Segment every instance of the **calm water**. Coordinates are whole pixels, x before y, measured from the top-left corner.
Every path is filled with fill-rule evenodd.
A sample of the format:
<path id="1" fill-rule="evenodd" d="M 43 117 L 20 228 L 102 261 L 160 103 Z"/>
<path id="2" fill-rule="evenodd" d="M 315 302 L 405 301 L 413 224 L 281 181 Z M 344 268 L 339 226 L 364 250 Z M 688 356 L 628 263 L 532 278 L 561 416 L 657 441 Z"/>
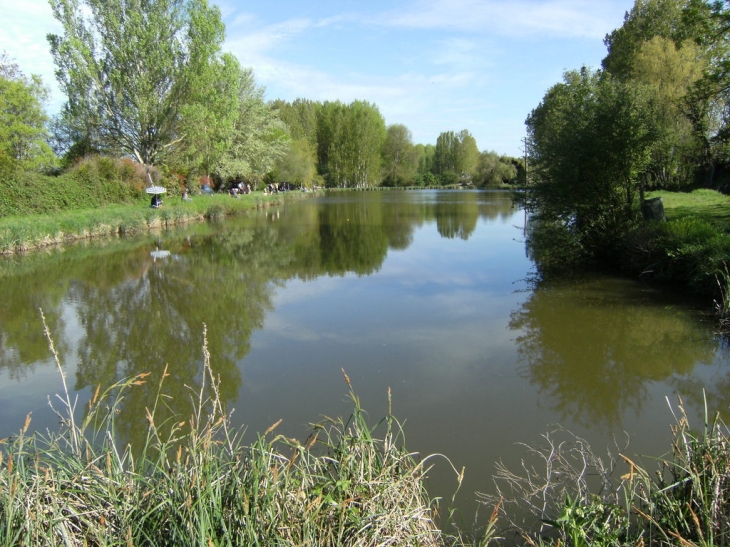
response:
<path id="1" fill-rule="evenodd" d="M 712 332 L 712 322 L 679 298 L 624 279 L 597 278 L 537 284 L 522 239 L 523 212 L 513 209 L 508 194 L 499 192 L 348 192 L 296 202 L 216 225 L 197 225 L 140 239 L 91 244 L 0 261 L 0 438 L 18 429 L 29 411 L 37 428 L 58 427 L 46 397 L 60 391 L 60 381 L 42 333 L 39 307 L 44 311 L 71 386 L 82 404 L 97 385 L 105 386 L 130 375 L 149 371 L 158 379 L 167 364 L 171 375 L 165 385 L 173 411 L 188 414 L 189 388 L 199 386 L 204 323 L 214 369 L 222 380 L 223 396 L 252 436 L 283 417 L 282 432 L 304 439 L 308 425 L 326 415 L 348 415 L 350 408 L 341 372 L 344 367 L 374 422 L 387 413 L 387 389 L 392 388 L 394 414 L 404 422 L 408 447 L 415 452 L 446 454 L 457 468 L 466 467 L 466 482 L 458 498 L 465 513 L 473 512 L 474 491 L 491 491 L 495 461 L 516 464 L 523 452 L 518 442 L 535 442 L 557 423 L 589 439 L 599 451 L 626 431 L 632 441 L 625 453 L 659 455 L 667 450 L 671 417 L 665 398 L 681 393 L 693 417 L 701 410 L 704 387 L 711 407 L 724 410 L 730 404 L 730 358 Z M 145 431 L 141 410 L 155 398 L 156 380 L 131 392 L 122 405 L 120 436 L 133 442 Z M 434 493 L 447 495 L 456 481 L 434 474 Z"/>

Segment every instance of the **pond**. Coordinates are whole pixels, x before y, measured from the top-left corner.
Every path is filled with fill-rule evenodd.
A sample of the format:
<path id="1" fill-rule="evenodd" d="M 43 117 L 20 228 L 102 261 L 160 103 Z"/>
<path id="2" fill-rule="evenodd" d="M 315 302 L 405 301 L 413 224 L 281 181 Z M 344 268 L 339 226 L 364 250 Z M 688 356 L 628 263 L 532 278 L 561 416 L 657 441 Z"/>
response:
<path id="1" fill-rule="evenodd" d="M 705 399 L 711 411 L 727 408 L 730 401 L 730 356 L 713 332 L 713 321 L 687 299 L 636 282 L 601 276 L 547 283 L 537 280 L 523 240 L 524 212 L 514 208 L 509 193 L 497 191 L 396 191 L 388 192 L 339 192 L 289 203 L 216 224 L 200 224 L 138 238 L 86 243 L 66 249 L 3 259 L 0 268 L 0 438 L 17 431 L 30 411 L 35 429 L 56 428 L 58 420 L 47 403 L 62 385 L 43 333 L 39 309 L 43 311 L 79 410 L 95 390 L 135 374 L 151 372 L 150 381 L 127 394 L 118 422 L 120 439 L 138 443 L 145 430 L 142 410 L 153 402 L 163 370 L 169 370 L 163 386 L 170 412 L 189 415 L 191 391 L 200 386 L 204 327 L 214 372 L 220 376 L 222 397 L 251 437 L 283 417 L 281 432 L 304 440 L 310 424 L 328 416 L 347 416 L 351 409 L 343 369 L 374 423 L 387 414 L 390 388 L 394 415 L 404 424 L 407 447 L 422 455 L 441 453 L 467 475 L 456 501 L 468 522 L 475 507 L 476 492 L 491 492 L 496 461 L 516 468 L 525 449 L 518 443 L 534 443 L 558 424 L 590 441 L 599 452 L 618 438 L 626 454 L 661 455 L 669 449 L 670 406 L 680 393 L 691 417 L 699 425 Z M 442 459 L 433 475 L 433 493 L 448 497 L 457 482 Z"/>

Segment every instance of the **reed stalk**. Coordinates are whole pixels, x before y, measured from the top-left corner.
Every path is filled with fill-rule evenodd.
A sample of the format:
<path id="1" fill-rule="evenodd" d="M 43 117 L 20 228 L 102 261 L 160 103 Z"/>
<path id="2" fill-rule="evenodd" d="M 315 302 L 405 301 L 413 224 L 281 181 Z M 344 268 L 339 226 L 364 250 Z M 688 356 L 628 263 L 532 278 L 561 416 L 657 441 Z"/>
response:
<path id="1" fill-rule="evenodd" d="M 220 397 L 219 382 L 212 370 L 204 331 L 202 387 L 191 394 L 190 418 L 179 417 L 158 423 L 167 370 L 158 381 L 157 397 L 146 411 L 147 438 L 141 447 L 119 446 L 114 433 L 114 424 L 121 402 L 130 391 L 153 379 L 144 373 L 103 390 L 98 388 L 79 418 L 76 399 L 69 393 L 61 363 L 43 318 L 48 343 L 61 375 L 63 393 L 50 402 L 61 419 L 60 431 L 51 434 L 29 433 L 30 415 L 16 435 L 6 441 L 0 456 L 0 545 L 97 546 L 157 546 L 326 545 L 369 546 L 404 545 L 437 546 L 452 542 L 435 524 L 436 501 L 429 498 L 424 486 L 428 462 L 405 449 L 402 427 L 391 414 L 372 427 L 345 374 L 354 410 L 348 420 L 328 419 L 315 426 L 311 437 L 304 443 L 276 434 L 276 423 L 250 443 L 244 443 L 242 431 L 234 427 Z"/>

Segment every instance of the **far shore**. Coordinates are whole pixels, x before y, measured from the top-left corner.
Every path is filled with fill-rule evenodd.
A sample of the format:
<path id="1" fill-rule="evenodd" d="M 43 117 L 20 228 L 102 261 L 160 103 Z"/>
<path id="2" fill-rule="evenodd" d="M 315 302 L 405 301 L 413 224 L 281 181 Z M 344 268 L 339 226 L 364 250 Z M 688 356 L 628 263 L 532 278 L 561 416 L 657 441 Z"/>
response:
<path id="1" fill-rule="evenodd" d="M 136 201 L 130 204 L 115 204 L 103 208 L 87 210 L 72 210 L 51 214 L 8 217 L 0 219 L 0 254 L 7 255 L 26 252 L 83 239 L 102 237 L 115 237 L 136 234 L 186 223 L 208 220 L 220 220 L 228 216 L 242 215 L 253 210 L 280 204 L 286 201 L 321 195 L 323 191 L 307 191 L 294 190 L 270 194 L 256 192 L 235 198 L 227 194 L 197 195 L 191 201 L 183 202 L 180 196 L 171 196 L 163 199 L 163 205 L 157 209 L 150 207 L 148 201 Z"/>

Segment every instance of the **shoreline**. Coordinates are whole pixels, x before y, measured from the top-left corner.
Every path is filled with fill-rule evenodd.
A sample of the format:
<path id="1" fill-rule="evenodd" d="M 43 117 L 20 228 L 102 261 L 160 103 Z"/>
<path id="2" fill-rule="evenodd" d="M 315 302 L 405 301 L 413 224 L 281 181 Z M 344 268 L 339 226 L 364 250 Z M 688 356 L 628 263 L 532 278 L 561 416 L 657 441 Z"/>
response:
<path id="1" fill-rule="evenodd" d="M 226 217 L 246 214 L 251 211 L 280 204 L 292 200 L 320 196 L 324 191 L 303 192 L 299 191 L 288 191 L 275 194 L 254 193 L 234 198 L 226 194 L 218 194 L 211 196 L 197 196 L 190 202 L 182 202 L 178 196 L 168 198 L 162 208 L 154 209 L 145 202 L 140 201 L 123 205 L 115 204 L 105 208 L 64 211 L 56 214 L 28 215 L 0 219 L 0 255 L 7 256 L 24 253 L 86 239 L 132 235 L 183 224 L 211 220 L 220 220 Z"/>

